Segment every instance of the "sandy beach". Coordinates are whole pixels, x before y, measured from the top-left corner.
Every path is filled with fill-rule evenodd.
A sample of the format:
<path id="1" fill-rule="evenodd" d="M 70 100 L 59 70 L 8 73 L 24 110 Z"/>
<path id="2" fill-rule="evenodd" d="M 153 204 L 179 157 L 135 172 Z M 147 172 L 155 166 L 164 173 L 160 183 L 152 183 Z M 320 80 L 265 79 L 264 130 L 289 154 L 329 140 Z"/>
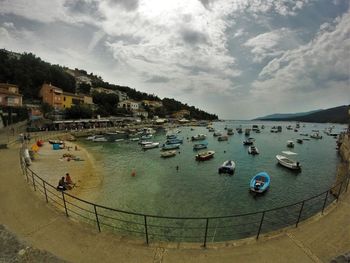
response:
<path id="1" fill-rule="evenodd" d="M 86 150 L 76 143 L 64 141 L 65 149 L 53 150 L 52 144 L 50 144 L 46 139 L 43 146 L 39 148 L 30 167 L 31 169 L 47 182 L 56 187 L 58 184 L 59 179 L 69 173 L 73 181 L 76 185 L 71 190 L 67 190 L 67 192 L 75 196 L 91 201 L 95 201 L 100 186 L 102 181 L 102 176 L 96 169 L 94 163 L 94 158 Z M 29 146 L 29 149 L 34 143 L 33 141 Z"/>

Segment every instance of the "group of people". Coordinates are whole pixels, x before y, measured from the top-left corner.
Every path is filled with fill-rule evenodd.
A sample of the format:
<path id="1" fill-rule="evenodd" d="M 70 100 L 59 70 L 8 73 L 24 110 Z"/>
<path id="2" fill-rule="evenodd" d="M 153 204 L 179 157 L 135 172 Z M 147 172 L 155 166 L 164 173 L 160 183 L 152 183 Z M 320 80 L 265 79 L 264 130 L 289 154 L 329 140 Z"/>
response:
<path id="1" fill-rule="evenodd" d="M 66 175 L 65 177 L 61 177 L 61 178 L 58 183 L 57 190 L 62 191 L 68 190 L 72 189 L 75 185 L 72 180 L 69 174 L 70 173 L 66 173 Z"/>

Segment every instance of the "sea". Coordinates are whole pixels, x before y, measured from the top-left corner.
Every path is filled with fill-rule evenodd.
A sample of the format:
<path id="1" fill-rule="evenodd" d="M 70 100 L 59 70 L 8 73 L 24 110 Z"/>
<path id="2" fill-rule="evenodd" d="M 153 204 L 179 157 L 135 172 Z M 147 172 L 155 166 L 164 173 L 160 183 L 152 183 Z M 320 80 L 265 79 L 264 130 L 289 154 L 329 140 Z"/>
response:
<path id="1" fill-rule="evenodd" d="M 152 215 L 182 217 L 211 217 L 241 214 L 279 207 L 298 202 L 318 194 L 330 188 L 335 181 L 337 166 L 340 158 L 336 149 L 336 138 L 322 133 L 326 128 L 333 127 L 333 133 L 339 133 L 345 130 L 346 125 L 328 124 L 300 123 L 300 127 L 297 132 L 285 128 L 289 125 L 295 128 L 296 122 L 236 121 L 213 122 L 212 127 L 226 135 L 226 128 L 232 128 L 234 132 L 227 141 L 220 141 L 205 127 L 178 127 L 178 137 L 183 138 L 183 142 L 175 157 L 167 158 L 160 158 L 160 147 L 144 151 L 138 143 L 126 140 L 115 142 L 93 142 L 82 139 L 78 142 L 93 155 L 97 166 L 103 176 L 102 186 L 97 189 L 97 199 L 91 201 L 105 206 L 127 211 Z M 193 143 L 189 138 L 198 134 L 207 134 L 208 150 L 216 151 L 214 157 L 207 161 L 198 162 L 194 159 L 197 152 L 193 150 Z M 265 171 L 270 175 L 271 181 L 269 190 L 263 195 L 255 195 L 249 192 L 249 184 L 252 177 L 261 171 Z M 291 151 L 297 154 L 288 156 L 300 162 L 302 168 L 300 172 L 293 171 L 279 165 L 276 158 L 277 153 L 284 155 L 281 151 Z M 250 137 L 255 139 L 255 145 L 259 150 L 260 154 L 255 156 L 248 154 L 248 147 L 241 143 L 247 138 L 244 133 L 244 128 L 252 128 L 252 125 L 259 125 L 260 133 L 251 132 Z M 236 165 L 235 173 L 231 176 L 226 174 L 218 174 L 218 168 L 227 160 L 233 160 Z M 162 144 L 166 141 L 166 131 L 161 129 L 153 136 L 152 141 Z M 313 130 L 319 130 L 323 139 L 314 139 L 299 134 L 301 133 L 311 134 Z M 271 126 L 282 126 L 282 133 L 270 133 Z M 294 141 L 296 146 L 291 149 L 286 146 L 289 139 Z M 237 134 L 236 127 L 243 127 L 243 134 Z M 305 139 L 302 144 L 296 143 L 297 138 Z"/>

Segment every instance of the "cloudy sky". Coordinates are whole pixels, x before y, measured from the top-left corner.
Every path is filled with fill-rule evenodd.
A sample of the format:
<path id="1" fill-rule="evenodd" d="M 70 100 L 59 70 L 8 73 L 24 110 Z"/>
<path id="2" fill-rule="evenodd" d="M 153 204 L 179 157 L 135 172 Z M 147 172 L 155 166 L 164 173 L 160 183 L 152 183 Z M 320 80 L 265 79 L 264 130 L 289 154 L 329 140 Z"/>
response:
<path id="1" fill-rule="evenodd" d="M 349 0 L 162 0 L 0 0 L 0 47 L 19 52 L 32 52 L 48 62 L 86 70 L 102 76 L 104 80 L 163 97 L 173 98 L 218 115 L 224 119 L 247 119 L 278 112 L 297 112 L 350 104 L 350 17 Z"/>

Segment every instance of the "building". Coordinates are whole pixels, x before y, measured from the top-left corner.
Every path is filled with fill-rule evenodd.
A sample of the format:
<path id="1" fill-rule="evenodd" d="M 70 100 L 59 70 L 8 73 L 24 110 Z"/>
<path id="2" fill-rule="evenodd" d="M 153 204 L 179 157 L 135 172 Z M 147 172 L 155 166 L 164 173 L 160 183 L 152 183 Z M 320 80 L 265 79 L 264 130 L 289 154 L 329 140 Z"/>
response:
<path id="1" fill-rule="evenodd" d="M 45 84 L 47 83 L 43 84 L 40 90 L 39 97 L 43 98 L 42 99 L 42 102 L 47 103 L 56 109 L 62 109 L 63 107 L 63 97 L 62 99 L 63 90 L 50 84 Z"/>
<path id="2" fill-rule="evenodd" d="M 162 102 L 160 101 L 154 101 L 146 100 L 142 100 L 142 103 L 146 106 L 147 106 L 151 108 L 158 108 L 163 106 Z"/>
<path id="3" fill-rule="evenodd" d="M 125 100 L 118 103 L 118 108 L 122 108 L 130 111 L 134 111 L 132 112 L 139 110 L 140 106 L 140 103 L 136 101 L 132 100 Z"/>
<path id="4" fill-rule="evenodd" d="M 22 105 L 22 96 L 19 92 L 18 86 L 16 85 L 4 83 L 0 83 L 0 105 L 3 106 L 8 106 L 21 107 Z"/>
<path id="5" fill-rule="evenodd" d="M 71 108 L 72 106 L 79 105 L 84 103 L 84 97 L 81 95 L 79 95 L 67 92 L 63 92 L 62 95 L 62 104 L 63 108 Z"/>
<path id="6" fill-rule="evenodd" d="M 180 110 L 180 111 L 173 113 L 172 116 L 177 119 L 181 119 L 189 116 L 190 115 L 190 111 L 186 110 Z"/>
<path id="7" fill-rule="evenodd" d="M 144 110 L 139 109 L 135 111 L 134 110 L 133 115 L 135 117 L 139 117 L 148 118 L 148 112 Z"/>
<path id="8" fill-rule="evenodd" d="M 110 94 L 114 94 L 118 96 L 120 102 L 123 101 L 128 100 L 129 98 L 126 93 L 121 91 L 117 90 L 108 89 L 100 87 L 98 87 L 91 90 L 94 92 Z"/>

